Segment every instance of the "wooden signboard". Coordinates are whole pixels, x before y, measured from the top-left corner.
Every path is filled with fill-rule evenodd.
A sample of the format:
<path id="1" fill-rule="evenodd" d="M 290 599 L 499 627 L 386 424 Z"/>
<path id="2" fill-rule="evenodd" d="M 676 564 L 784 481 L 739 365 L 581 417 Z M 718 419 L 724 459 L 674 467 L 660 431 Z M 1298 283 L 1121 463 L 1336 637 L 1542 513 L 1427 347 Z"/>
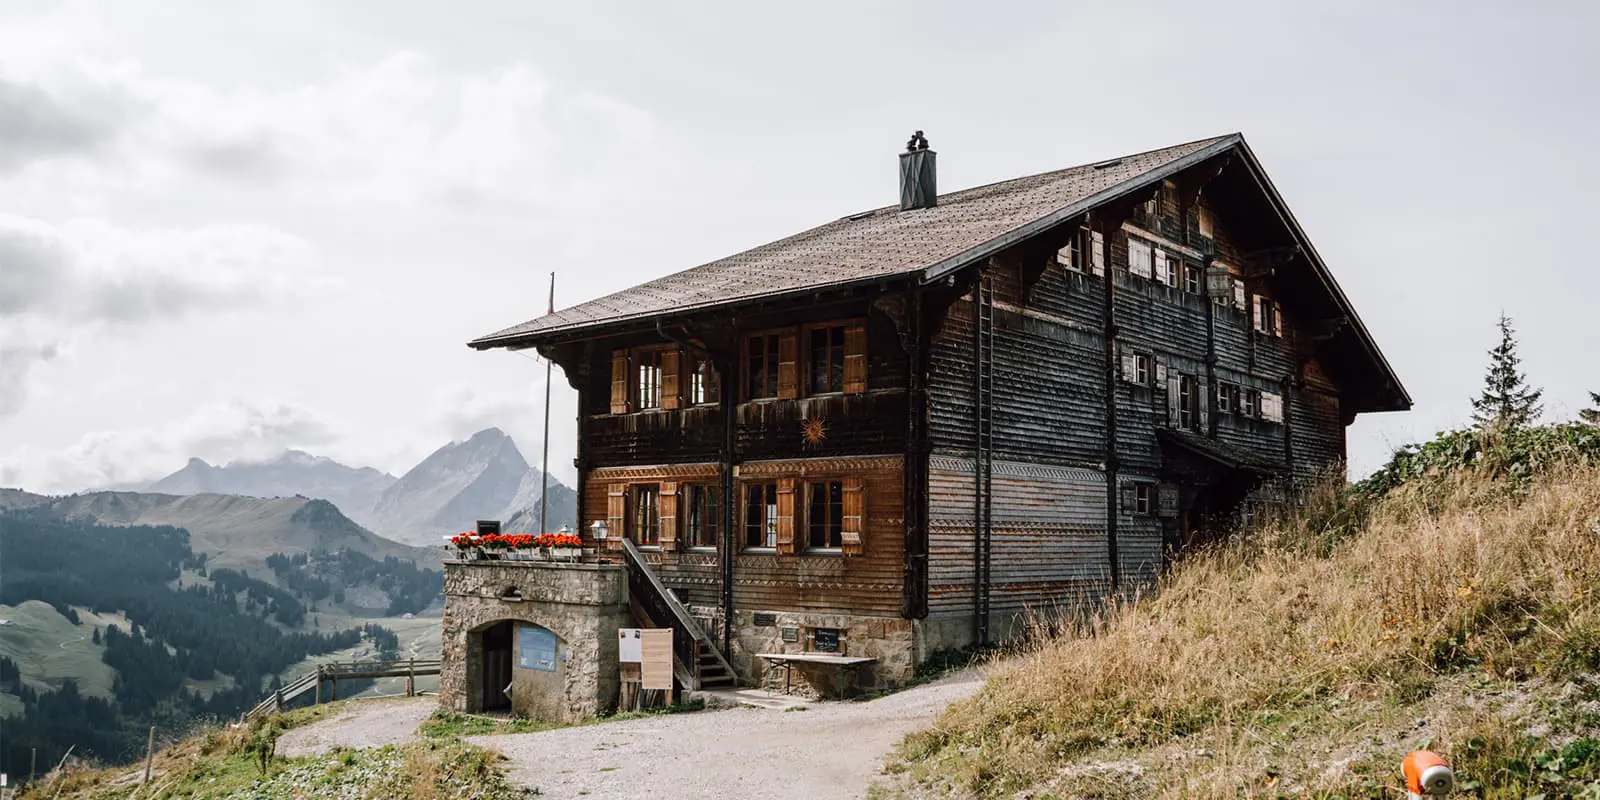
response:
<path id="1" fill-rule="evenodd" d="M 673 631 L 669 628 L 641 630 L 642 667 L 641 672 L 641 688 L 648 690 L 671 690 L 673 686 L 674 655 L 673 650 Z"/>

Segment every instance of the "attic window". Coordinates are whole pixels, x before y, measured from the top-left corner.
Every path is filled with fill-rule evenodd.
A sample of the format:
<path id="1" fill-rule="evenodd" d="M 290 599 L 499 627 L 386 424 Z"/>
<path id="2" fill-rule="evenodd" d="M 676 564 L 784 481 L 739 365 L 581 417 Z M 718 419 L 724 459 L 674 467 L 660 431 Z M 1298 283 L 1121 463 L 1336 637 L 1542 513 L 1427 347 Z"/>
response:
<path id="1" fill-rule="evenodd" d="M 1119 158 L 1097 163 L 1092 165 L 1092 168 L 1097 170 L 1104 169 L 1121 165 L 1124 162 Z"/>

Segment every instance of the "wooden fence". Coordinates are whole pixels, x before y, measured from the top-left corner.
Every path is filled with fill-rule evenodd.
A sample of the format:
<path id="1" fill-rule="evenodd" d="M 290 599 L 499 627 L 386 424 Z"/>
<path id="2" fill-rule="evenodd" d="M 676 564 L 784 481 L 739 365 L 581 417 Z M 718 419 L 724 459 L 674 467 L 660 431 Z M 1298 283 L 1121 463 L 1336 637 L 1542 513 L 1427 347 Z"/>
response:
<path id="1" fill-rule="evenodd" d="M 441 659 L 404 659 L 406 660 L 328 662 L 282 686 L 243 715 L 245 721 L 261 715 L 280 712 L 285 705 L 308 693 L 314 693 L 314 703 L 322 702 L 321 690 L 324 681 L 330 682 L 331 700 L 338 700 L 337 681 L 341 679 L 370 679 L 392 677 L 406 677 L 406 695 L 414 695 L 414 679 L 418 676 L 440 675 Z"/>

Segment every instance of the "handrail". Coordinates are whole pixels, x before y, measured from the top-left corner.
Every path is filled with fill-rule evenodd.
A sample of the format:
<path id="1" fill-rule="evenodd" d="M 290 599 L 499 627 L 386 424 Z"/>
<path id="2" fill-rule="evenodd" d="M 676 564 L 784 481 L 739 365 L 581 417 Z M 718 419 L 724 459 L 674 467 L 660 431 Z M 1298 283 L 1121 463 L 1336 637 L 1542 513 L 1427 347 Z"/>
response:
<path id="1" fill-rule="evenodd" d="M 737 675 L 725 657 L 681 603 L 676 598 L 644 560 L 642 555 L 633 542 L 625 537 L 621 541 L 630 566 L 635 568 L 644 577 L 655 593 L 664 603 L 676 619 L 677 625 L 690 634 L 700 646 L 698 649 L 700 653 L 710 652 L 730 677 Z M 692 667 L 692 674 L 698 675 L 699 666 L 696 662 Z"/>
<path id="2" fill-rule="evenodd" d="M 243 719 L 248 720 L 279 707 L 283 704 L 317 688 L 322 680 L 386 677 L 409 677 L 441 674 L 442 659 L 409 659 L 327 662 L 320 664 L 312 671 L 302 674 L 268 695 L 243 715 Z"/>

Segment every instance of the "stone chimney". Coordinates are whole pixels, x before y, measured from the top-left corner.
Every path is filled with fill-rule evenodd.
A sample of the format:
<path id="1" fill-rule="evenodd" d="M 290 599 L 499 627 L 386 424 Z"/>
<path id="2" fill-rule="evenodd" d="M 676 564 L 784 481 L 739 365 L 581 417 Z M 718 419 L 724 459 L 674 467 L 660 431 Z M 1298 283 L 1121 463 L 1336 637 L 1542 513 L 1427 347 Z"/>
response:
<path id="1" fill-rule="evenodd" d="M 937 198 L 936 183 L 936 152 L 929 149 L 929 144 L 922 131 L 917 130 L 908 142 L 906 152 L 900 154 L 900 207 L 902 211 L 935 206 Z"/>

